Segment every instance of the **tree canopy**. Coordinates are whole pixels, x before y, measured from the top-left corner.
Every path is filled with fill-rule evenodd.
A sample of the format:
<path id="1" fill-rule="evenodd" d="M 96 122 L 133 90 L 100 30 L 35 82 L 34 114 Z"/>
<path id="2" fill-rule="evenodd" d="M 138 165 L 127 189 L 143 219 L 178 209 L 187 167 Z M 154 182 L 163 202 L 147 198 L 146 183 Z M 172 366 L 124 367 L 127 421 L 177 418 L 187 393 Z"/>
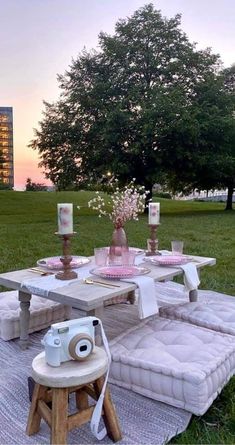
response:
<path id="1" fill-rule="evenodd" d="M 114 35 L 110 36 L 104 33 L 99 34 L 99 51 L 83 51 L 71 65 L 64 75 L 57 76 L 61 92 L 58 102 L 51 104 L 44 101 L 45 109 L 43 118 L 35 132 L 35 137 L 29 146 L 38 151 L 47 177 L 61 189 L 73 183 L 98 181 L 109 169 L 122 183 L 134 177 L 139 184 L 144 184 L 149 190 L 155 182 L 164 182 L 178 190 L 196 187 L 201 188 L 234 185 L 234 145 L 231 141 L 234 137 L 234 120 L 232 114 L 234 107 L 234 93 L 226 87 L 223 77 L 218 74 L 220 56 L 212 54 L 209 48 L 199 52 L 180 27 L 180 14 L 168 20 L 149 3 L 135 12 L 131 17 L 117 22 Z M 215 170 L 219 164 L 219 175 Z"/>

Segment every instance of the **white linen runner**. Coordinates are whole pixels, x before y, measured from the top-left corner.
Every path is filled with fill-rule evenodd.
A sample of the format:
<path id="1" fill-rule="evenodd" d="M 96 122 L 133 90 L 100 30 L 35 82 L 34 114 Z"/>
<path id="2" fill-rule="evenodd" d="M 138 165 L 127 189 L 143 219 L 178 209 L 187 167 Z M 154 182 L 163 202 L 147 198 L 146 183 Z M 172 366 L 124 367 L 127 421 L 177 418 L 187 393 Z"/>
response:
<path id="1" fill-rule="evenodd" d="M 68 280 L 60 280 L 54 277 L 56 276 L 54 275 L 42 276 L 38 276 L 34 278 L 23 281 L 21 285 L 21 288 L 25 287 L 30 292 L 39 296 L 43 297 L 47 297 L 50 291 L 72 284 L 90 276 L 90 271 L 94 266 L 94 262 L 92 262 L 87 265 L 77 269 L 72 269 L 77 273 L 78 277 L 76 279 Z"/>

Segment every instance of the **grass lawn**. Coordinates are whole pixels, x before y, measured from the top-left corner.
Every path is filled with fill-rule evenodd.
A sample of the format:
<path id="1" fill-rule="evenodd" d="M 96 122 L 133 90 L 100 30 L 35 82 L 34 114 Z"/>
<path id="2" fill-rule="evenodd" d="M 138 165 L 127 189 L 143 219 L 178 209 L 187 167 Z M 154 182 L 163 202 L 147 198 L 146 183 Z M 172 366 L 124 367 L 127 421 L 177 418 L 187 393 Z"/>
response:
<path id="1" fill-rule="evenodd" d="M 35 265 L 37 259 L 61 254 L 61 241 L 53 234 L 57 229 L 57 215 L 56 202 L 74 202 L 74 230 L 78 232 L 72 241 L 72 254 L 77 255 L 92 255 L 94 247 L 109 245 L 113 229 L 111 222 L 104 218 L 98 218 L 96 214 L 86 206 L 93 193 L 84 191 L 78 192 L 18 192 L 0 191 L 0 207 L 1 211 L 0 222 L 1 249 L 0 264 L 0 272 L 29 267 Z M 159 249 L 170 249 L 170 242 L 174 239 L 184 240 L 185 253 L 217 258 L 216 266 L 204 268 L 201 273 L 201 287 L 229 294 L 235 296 L 235 260 L 234 256 L 235 248 L 235 212 L 224 212 L 224 203 L 175 201 L 160 199 L 155 199 L 161 203 L 161 224 L 158 231 Z M 171 441 L 172 443 L 187 444 L 235 444 L 235 376 L 205 415 L 200 418 L 194 417 L 186 432 Z M 147 216 L 141 215 L 138 222 L 128 222 L 125 227 L 130 245 L 145 248 L 147 238 L 149 238 L 149 229 L 147 223 Z M 75 209 L 77 205 L 81 206 L 80 210 Z"/>

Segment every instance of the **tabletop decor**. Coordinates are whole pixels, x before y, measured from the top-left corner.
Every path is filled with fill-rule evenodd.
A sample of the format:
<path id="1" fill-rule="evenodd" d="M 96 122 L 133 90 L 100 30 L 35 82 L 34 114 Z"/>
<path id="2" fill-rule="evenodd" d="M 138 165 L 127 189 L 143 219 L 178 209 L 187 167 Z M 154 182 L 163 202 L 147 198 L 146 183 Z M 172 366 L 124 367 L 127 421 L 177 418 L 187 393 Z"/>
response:
<path id="1" fill-rule="evenodd" d="M 63 265 L 60 259 L 60 256 L 53 256 L 55 257 L 51 257 L 40 259 L 37 261 L 37 265 L 45 270 L 44 271 L 44 272 L 50 270 L 59 270 L 63 269 Z M 81 267 L 87 264 L 91 261 L 89 258 L 82 256 L 72 256 L 72 259 L 70 263 L 70 267 L 74 269 L 80 268 Z"/>
<path id="2" fill-rule="evenodd" d="M 71 239 L 76 232 L 73 232 L 73 204 L 69 203 L 61 203 L 57 204 L 58 214 L 58 232 L 54 233 L 62 239 L 62 250 L 63 254 L 60 259 L 63 266 L 63 270 L 59 272 L 55 275 L 56 278 L 62 280 L 68 280 L 72 279 L 77 278 L 77 273 L 71 269 L 71 265 L 72 257 L 70 253 L 70 249 Z"/>
<path id="3" fill-rule="evenodd" d="M 146 252 L 146 256 L 150 256 L 159 255 L 158 248 L 158 244 L 157 235 L 156 235 L 158 227 L 160 224 L 160 203 L 149 203 L 149 207 L 148 222 L 150 229 L 150 238 L 149 245 L 150 243 L 150 248 L 151 249 Z"/>
<path id="4" fill-rule="evenodd" d="M 88 202 L 88 207 L 98 211 L 99 217 L 108 216 L 114 225 L 114 229 L 111 242 L 109 255 L 111 262 L 116 256 L 119 257 L 121 256 L 122 247 L 126 247 L 128 250 L 128 242 L 124 227 L 125 223 L 130 220 L 138 220 L 138 214 L 144 211 L 145 207 L 145 201 L 147 193 L 144 186 L 139 186 L 135 184 L 135 178 L 121 190 L 117 185 L 114 189 L 114 193 L 109 196 L 109 200 L 105 204 L 105 200 L 97 190 L 96 195 L 97 196 Z M 108 212 L 106 207 L 111 209 Z"/>
<path id="5" fill-rule="evenodd" d="M 186 257 L 185 257 L 178 255 L 159 255 L 159 256 L 152 258 L 149 255 L 149 261 L 154 264 L 164 266 L 175 266 L 185 264 L 189 262 L 190 260 Z"/>
<path id="6" fill-rule="evenodd" d="M 91 274 L 101 277 L 109 279 L 122 279 L 134 277 L 140 275 L 144 275 L 149 273 L 150 271 L 151 270 L 145 267 L 133 266 L 127 266 L 115 265 L 113 266 L 105 266 L 97 267 L 91 270 L 90 271 Z"/>

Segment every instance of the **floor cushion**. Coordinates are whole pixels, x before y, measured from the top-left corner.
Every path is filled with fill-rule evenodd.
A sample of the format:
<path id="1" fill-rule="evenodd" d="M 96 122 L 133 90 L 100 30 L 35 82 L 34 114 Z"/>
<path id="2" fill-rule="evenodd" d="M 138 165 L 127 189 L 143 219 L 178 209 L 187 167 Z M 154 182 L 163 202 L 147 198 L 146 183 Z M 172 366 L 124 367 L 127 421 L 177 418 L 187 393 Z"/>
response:
<path id="1" fill-rule="evenodd" d="M 235 297 L 233 301 L 229 301 L 223 302 L 217 301 L 208 303 L 208 304 L 200 302 L 185 303 L 176 305 L 168 306 L 164 306 L 160 308 L 159 313 L 163 317 L 173 319 L 182 320 L 196 325 L 201 326 L 221 332 L 233 335 L 235 336 Z"/>
<path id="2" fill-rule="evenodd" d="M 164 306 L 169 305 L 189 302 L 188 292 L 186 292 L 183 285 L 179 283 L 172 281 L 165 282 L 155 282 L 156 293 L 156 297 L 158 302 L 158 306 Z M 225 294 L 210 290 L 198 289 L 198 301 L 208 303 L 217 301 L 222 302 L 222 301 L 227 303 L 228 301 L 235 302 L 235 297 L 230 295 Z"/>
<path id="3" fill-rule="evenodd" d="M 223 387 L 234 373 L 235 367 L 235 344 L 234 337 L 182 322 L 165 319 L 157 316 L 150 320 L 144 320 L 138 325 L 129 329 L 110 342 L 110 346 L 112 357 L 112 362 L 110 370 L 110 382 L 129 389 L 148 397 L 189 411 L 197 415 L 204 414 Z"/>
<path id="4" fill-rule="evenodd" d="M 69 319 L 71 315 L 71 307 L 46 299 L 33 295 L 31 300 L 30 309 L 30 316 L 29 333 L 31 333 L 40 330 L 49 326 L 53 323 Z M 18 299 L 18 292 L 15 291 L 0 292 L 0 337 L 6 341 L 19 337 L 20 333 L 19 321 L 20 305 Z"/>

